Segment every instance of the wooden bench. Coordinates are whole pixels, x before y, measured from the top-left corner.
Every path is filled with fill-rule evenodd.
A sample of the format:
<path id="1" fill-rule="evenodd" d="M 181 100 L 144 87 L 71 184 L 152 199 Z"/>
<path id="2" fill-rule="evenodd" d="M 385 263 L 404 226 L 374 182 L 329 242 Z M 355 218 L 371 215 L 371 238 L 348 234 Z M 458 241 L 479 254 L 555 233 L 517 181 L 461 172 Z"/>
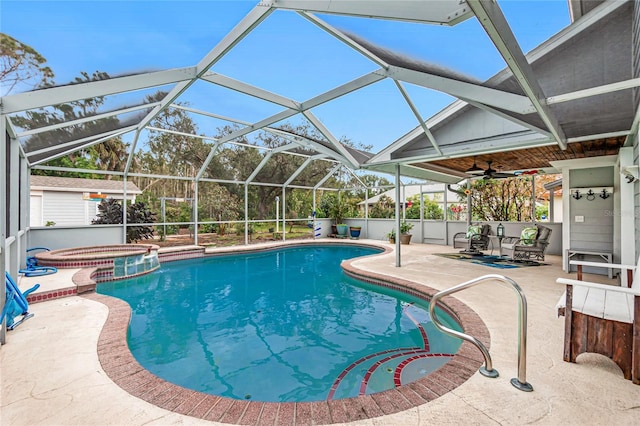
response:
<path id="1" fill-rule="evenodd" d="M 565 272 L 571 272 L 571 268 L 570 263 L 572 257 L 579 255 L 594 256 L 592 257 L 598 256 L 604 260 L 609 263 L 613 262 L 612 251 L 599 251 L 589 250 L 571 249 L 567 249 L 565 259 Z M 613 268 L 608 268 L 608 277 L 613 279 Z M 600 262 L 598 262 L 597 266 L 600 266 Z M 579 270 L 582 266 L 578 266 Z"/>
<path id="2" fill-rule="evenodd" d="M 566 286 L 566 290 L 558 304 L 558 312 L 565 315 L 564 361 L 575 362 L 578 355 L 585 352 L 597 353 L 610 357 L 622 370 L 624 377 L 636 384 L 640 384 L 640 279 L 633 279 L 640 265 L 640 257 L 636 266 L 595 262 L 571 261 L 570 264 L 578 266 L 578 279 L 559 278 L 556 282 Z M 582 266 L 599 267 L 627 270 L 629 288 L 611 285 L 582 281 Z"/>

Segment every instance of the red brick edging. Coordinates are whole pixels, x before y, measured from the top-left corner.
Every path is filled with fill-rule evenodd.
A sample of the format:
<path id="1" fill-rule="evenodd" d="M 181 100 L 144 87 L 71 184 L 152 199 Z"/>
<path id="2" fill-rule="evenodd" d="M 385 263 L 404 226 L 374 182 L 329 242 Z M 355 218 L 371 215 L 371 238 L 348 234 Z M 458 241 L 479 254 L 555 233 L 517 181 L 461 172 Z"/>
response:
<path id="1" fill-rule="evenodd" d="M 81 296 L 105 304 L 109 309 L 108 317 L 99 338 L 97 351 L 100 362 L 108 377 L 130 394 L 169 411 L 202 419 L 227 423 L 249 425 L 259 425 L 332 424 L 367 419 L 400 412 L 429 402 L 461 385 L 478 370 L 483 363 L 482 355 L 474 346 L 464 341 L 459 350 L 450 361 L 432 373 L 413 382 L 396 388 L 374 394 L 345 399 L 309 402 L 283 403 L 237 400 L 203 393 L 181 387 L 158 377 L 143 368 L 132 355 L 127 344 L 127 331 L 131 314 L 130 305 L 119 299 L 95 293 L 90 293 Z M 359 270 L 351 265 L 355 259 L 341 264 L 347 273 L 374 284 L 382 285 L 426 299 L 437 291 L 429 287 L 397 278 Z M 458 320 L 466 332 L 477 338 L 488 347 L 490 343 L 489 332 L 480 317 L 466 305 L 452 297 L 447 297 L 445 309 Z"/>

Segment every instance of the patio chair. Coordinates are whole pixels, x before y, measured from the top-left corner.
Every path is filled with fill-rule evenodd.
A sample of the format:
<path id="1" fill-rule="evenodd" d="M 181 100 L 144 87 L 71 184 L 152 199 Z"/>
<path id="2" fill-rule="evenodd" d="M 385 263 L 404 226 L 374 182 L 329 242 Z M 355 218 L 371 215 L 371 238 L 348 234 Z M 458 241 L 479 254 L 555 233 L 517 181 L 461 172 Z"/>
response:
<path id="1" fill-rule="evenodd" d="M 545 252 L 547 248 L 552 230 L 549 228 L 539 225 L 529 227 L 525 227 L 522 231 L 520 237 L 504 237 L 501 243 L 500 252 L 500 256 L 505 256 L 513 260 L 544 260 Z"/>
<path id="2" fill-rule="evenodd" d="M 557 278 L 557 283 L 566 285 L 566 290 L 557 305 L 559 315 L 565 315 L 564 361 L 575 363 L 579 354 L 589 352 L 604 355 L 610 358 L 621 368 L 624 378 L 640 385 L 640 278 L 634 276 L 640 267 L 640 257 L 636 266 L 597 262 L 573 261 L 569 262 L 578 267 L 578 279 Z M 629 288 L 604 284 L 582 281 L 582 266 L 609 268 L 626 270 Z"/>
<path id="3" fill-rule="evenodd" d="M 465 252 L 470 252 L 477 253 L 483 250 L 487 250 L 490 242 L 489 234 L 492 227 L 488 224 L 471 224 L 466 232 L 455 233 L 453 240 L 453 248 L 463 248 Z"/>

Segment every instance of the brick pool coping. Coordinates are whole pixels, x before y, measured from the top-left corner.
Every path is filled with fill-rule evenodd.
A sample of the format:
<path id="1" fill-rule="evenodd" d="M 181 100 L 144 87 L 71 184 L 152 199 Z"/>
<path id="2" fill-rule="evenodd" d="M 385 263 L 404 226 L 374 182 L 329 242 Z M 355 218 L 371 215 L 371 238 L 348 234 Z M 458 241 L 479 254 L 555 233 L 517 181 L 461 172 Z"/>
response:
<path id="1" fill-rule="evenodd" d="M 172 412 L 206 420 L 233 424 L 256 425 L 334 424 L 373 418 L 404 411 L 427 403 L 458 387 L 474 374 L 484 362 L 479 349 L 465 341 L 452 359 L 432 373 L 411 383 L 378 393 L 350 398 L 310 402 L 285 402 L 281 403 L 238 400 L 202 393 L 176 385 L 154 375 L 142 367 L 131 354 L 127 342 L 127 331 L 132 311 L 127 303 L 119 299 L 95 293 L 89 293 L 81 296 L 102 303 L 108 307 L 109 314 L 98 340 L 97 351 L 100 363 L 109 378 L 128 393 L 145 401 Z M 390 288 L 423 298 L 428 298 L 437 291 L 424 285 L 390 276 L 361 270 L 354 266 L 358 258 L 342 262 L 342 266 L 346 273 L 373 284 Z M 489 332 L 484 323 L 474 311 L 455 298 L 449 296 L 443 299 L 443 308 L 456 318 L 467 333 L 473 335 L 489 348 L 490 342 Z M 390 252 L 390 248 L 384 247 L 386 253 Z"/>

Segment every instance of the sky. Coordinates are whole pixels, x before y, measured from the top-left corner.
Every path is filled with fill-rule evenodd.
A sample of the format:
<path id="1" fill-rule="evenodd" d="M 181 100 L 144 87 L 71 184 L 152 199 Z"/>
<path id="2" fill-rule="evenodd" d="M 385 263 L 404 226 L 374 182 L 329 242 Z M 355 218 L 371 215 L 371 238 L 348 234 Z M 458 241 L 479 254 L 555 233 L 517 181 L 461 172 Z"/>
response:
<path id="1" fill-rule="evenodd" d="M 113 76 L 135 72 L 152 71 L 196 65 L 258 2 L 238 0 L 232 1 L 58 1 L 0 0 L 0 31 L 28 44 L 44 56 L 55 74 L 55 82 L 60 85 L 71 81 L 82 72 L 104 71 Z M 377 66 L 295 13 L 278 10 L 213 67 L 213 71 L 299 101 L 303 101 L 374 70 Z M 418 60 L 435 63 L 484 81 L 506 66 L 475 18 L 452 27 L 328 15 L 317 15 L 335 27 Z M 312 111 L 338 138 L 345 137 L 357 144 L 371 145 L 376 153 L 417 126 L 417 120 L 391 81 L 373 85 L 316 108 Z M 498 0 L 499 4 L 524 52 L 529 51 L 569 24 L 567 0 Z M 283 109 L 207 83 L 198 82 L 180 100 L 192 107 L 254 123 Z M 406 88 L 424 119 L 428 118 L 453 101 L 448 95 L 408 84 Z M 138 102 L 154 90 L 109 97 L 107 106 L 121 106 Z M 214 136 L 217 128 L 227 121 L 196 117 L 199 133 Z M 290 123 L 303 122 L 301 118 L 291 118 Z"/>

